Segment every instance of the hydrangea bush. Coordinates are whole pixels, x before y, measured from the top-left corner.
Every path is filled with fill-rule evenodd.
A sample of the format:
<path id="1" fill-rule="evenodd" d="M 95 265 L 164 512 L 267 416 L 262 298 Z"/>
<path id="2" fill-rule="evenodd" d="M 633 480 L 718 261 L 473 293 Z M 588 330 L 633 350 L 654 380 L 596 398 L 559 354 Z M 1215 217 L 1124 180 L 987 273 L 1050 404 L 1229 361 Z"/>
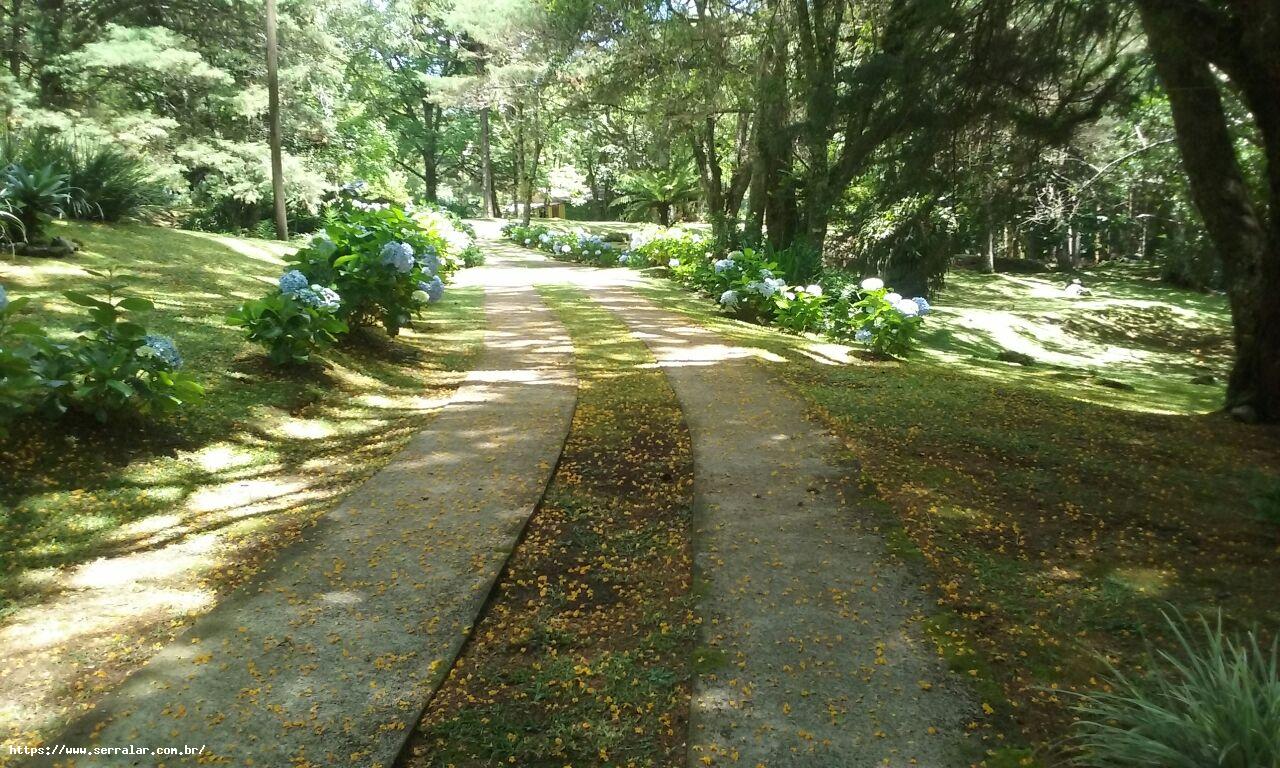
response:
<path id="1" fill-rule="evenodd" d="M 435 209 L 414 210 L 374 204 L 359 204 L 353 202 L 327 222 L 324 231 L 290 259 L 307 288 L 316 293 L 323 303 L 342 297 L 334 312 L 349 327 L 380 325 L 392 336 L 396 334 L 431 303 L 414 296 L 422 290 L 419 286 L 439 280 L 439 294 L 448 276 L 465 265 L 467 250 L 475 247 L 472 237 Z M 300 296 L 285 288 L 302 288 L 301 283 L 281 286 L 281 294 L 293 296 L 309 309 L 324 309 L 304 290 Z M 333 323 L 322 323 L 326 333 L 335 332 Z M 275 302 L 280 309 L 289 311 L 280 301 Z"/>
<path id="2" fill-rule="evenodd" d="M 834 308 L 831 319 L 833 330 L 837 335 L 865 344 L 881 354 L 900 356 L 906 355 L 913 347 L 915 337 L 923 323 L 923 318 L 932 312 L 932 308 L 925 298 L 906 298 L 893 291 L 880 278 L 867 278 L 856 289 L 848 286 Z"/>
<path id="3" fill-rule="evenodd" d="M 38 324 L 18 317 L 30 303 L 26 298 L 0 300 L 0 435 L 5 434 L 14 419 L 32 412 L 55 418 L 74 412 L 90 415 L 103 423 L 124 418 L 168 413 L 200 399 L 204 391 L 196 381 L 181 371 L 184 361 L 172 338 L 148 331 L 139 318 L 154 308 L 151 302 L 143 298 L 118 296 L 121 286 L 114 275 L 92 272 L 106 281 L 107 298 L 103 299 L 72 290 L 63 294 L 68 301 L 86 309 L 87 318 L 76 327 L 77 336 L 63 343 L 50 338 Z"/>
<path id="4" fill-rule="evenodd" d="M 503 234 L 514 243 L 523 247 L 543 251 L 560 260 L 603 267 L 612 267 L 624 263 L 620 258 L 623 253 L 616 245 L 580 229 L 572 232 L 555 232 L 543 225 L 533 224 L 527 227 L 516 223 L 509 223 L 503 227 Z"/>
<path id="5" fill-rule="evenodd" d="M 229 316 L 228 323 L 246 329 L 249 339 L 266 346 L 271 362 L 282 366 L 308 363 L 315 353 L 330 346 L 354 327 L 381 325 L 392 337 L 430 305 L 442 301 L 448 276 L 465 265 L 483 262 L 471 229 L 450 214 L 433 207 L 417 209 L 347 198 L 330 215 L 323 230 L 290 258 L 292 267 L 279 278 L 277 291 L 261 299 L 247 302 Z"/>
<path id="6" fill-rule="evenodd" d="M 749 248 L 716 254 L 710 241 L 687 230 L 647 227 L 632 234 L 628 250 L 608 252 L 609 245 L 582 233 L 555 233 L 545 226 L 508 224 L 503 233 L 516 244 L 550 253 L 557 258 L 584 263 L 645 269 L 657 268 L 676 281 L 715 300 L 724 311 L 740 319 L 776 325 L 790 331 L 823 333 L 838 340 L 863 343 L 882 355 L 905 356 L 912 348 L 917 334 L 932 307 L 925 298 L 907 298 L 893 292 L 878 278 L 869 278 L 859 283 L 836 280 L 834 291 L 824 276 L 806 285 L 790 285 L 773 259 L 762 251 Z"/>
<path id="7" fill-rule="evenodd" d="M 314 353 L 331 345 L 348 330 L 347 324 L 337 316 L 342 304 L 340 295 L 327 287 L 310 283 L 300 270 L 289 270 L 278 281 L 279 292 L 260 299 L 246 302 L 228 317 L 228 324 L 247 329 L 249 340 L 265 345 L 272 363 L 281 366 L 307 364 Z"/>

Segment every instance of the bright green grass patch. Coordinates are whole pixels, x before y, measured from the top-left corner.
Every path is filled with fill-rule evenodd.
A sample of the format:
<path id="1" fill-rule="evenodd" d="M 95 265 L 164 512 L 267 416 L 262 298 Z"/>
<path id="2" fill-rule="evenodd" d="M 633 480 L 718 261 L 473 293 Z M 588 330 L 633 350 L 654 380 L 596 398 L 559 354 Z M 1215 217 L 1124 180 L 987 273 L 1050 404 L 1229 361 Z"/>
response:
<path id="1" fill-rule="evenodd" d="M 475 290 L 455 290 L 414 330 L 395 342 L 373 334 L 328 353 L 328 364 L 286 373 L 267 366 L 263 352 L 225 322 L 225 315 L 241 302 L 270 290 L 283 268 L 284 244 L 141 226 L 110 227 L 72 224 L 58 232 L 84 242 L 85 249 L 67 261 L 12 258 L 0 262 L 0 280 L 12 296 L 31 296 L 36 304 L 32 317 L 67 335 L 81 314 L 60 295 L 65 289 L 92 291 L 93 279 L 84 270 L 114 267 L 129 275 L 130 292 L 153 299 L 158 309 L 145 317 L 150 329 L 175 337 L 189 371 L 206 387 L 206 400 L 171 419 L 107 427 L 31 420 L 18 426 L 13 440 L 0 448 L 0 613 L 40 596 L 55 570 L 211 532 L 239 535 L 269 532 L 283 518 L 324 508 L 355 480 L 371 472 L 414 433 L 468 367 L 481 342 L 481 294 Z"/>
<path id="2" fill-rule="evenodd" d="M 1013 380 L 1075 398 L 1131 409 L 1163 413 L 1203 413 L 1221 408 L 1232 355 L 1230 315 L 1225 297 L 1182 290 L 1161 283 L 1153 270 L 1132 266 L 1111 266 L 1081 273 L 1092 296 L 1070 299 L 1063 290 L 1068 278 L 1060 275 L 985 275 L 968 271 L 951 272 L 921 335 L 922 356 L 974 374 L 1007 381 Z M 1036 361 L 1031 367 L 998 360 L 1001 352 L 1021 353 Z"/>

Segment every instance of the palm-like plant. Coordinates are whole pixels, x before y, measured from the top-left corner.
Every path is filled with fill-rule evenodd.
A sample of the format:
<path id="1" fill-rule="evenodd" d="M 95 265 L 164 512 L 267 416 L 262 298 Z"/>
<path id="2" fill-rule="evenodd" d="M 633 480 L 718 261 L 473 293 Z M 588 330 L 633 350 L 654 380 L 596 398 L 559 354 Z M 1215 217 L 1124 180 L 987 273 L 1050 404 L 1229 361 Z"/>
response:
<path id="1" fill-rule="evenodd" d="M 8 166 L 0 175 L 0 198 L 15 215 L 22 229 L 25 240 L 30 243 L 41 242 L 44 225 L 48 219 L 66 215 L 66 208 L 73 203 L 72 190 L 66 174 L 59 173 L 50 165 L 30 172 L 20 164 L 15 163 Z"/>
<path id="2" fill-rule="evenodd" d="M 623 208 L 625 215 L 631 218 L 646 218 L 656 212 L 659 223 L 670 227 L 672 210 L 677 206 L 696 200 L 700 194 L 698 178 L 693 168 L 687 164 L 666 169 L 648 170 L 629 174 L 622 179 L 620 185 L 622 193 L 617 201 Z"/>

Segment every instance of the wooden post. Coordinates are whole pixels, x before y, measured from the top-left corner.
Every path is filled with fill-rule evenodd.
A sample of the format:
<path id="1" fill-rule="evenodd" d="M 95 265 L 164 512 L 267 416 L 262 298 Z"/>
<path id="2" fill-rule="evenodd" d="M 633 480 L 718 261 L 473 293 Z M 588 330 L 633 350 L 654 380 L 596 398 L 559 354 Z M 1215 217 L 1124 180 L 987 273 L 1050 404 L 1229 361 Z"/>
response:
<path id="1" fill-rule="evenodd" d="M 269 139 L 271 155 L 272 177 L 275 222 L 278 240 L 285 241 L 289 238 L 284 183 L 282 153 L 282 142 L 278 66 L 277 17 L 276 0 L 266 0 L 267 71 L 269 98 Z"/>

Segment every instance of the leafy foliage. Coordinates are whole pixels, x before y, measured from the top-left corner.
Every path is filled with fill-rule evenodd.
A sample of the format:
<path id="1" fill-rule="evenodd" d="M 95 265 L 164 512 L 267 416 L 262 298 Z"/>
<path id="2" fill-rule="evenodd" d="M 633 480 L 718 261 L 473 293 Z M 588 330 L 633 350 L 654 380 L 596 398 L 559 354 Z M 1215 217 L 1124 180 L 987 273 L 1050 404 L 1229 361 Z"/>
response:
<path id="1" fill-rule="evenodd" d="M 10 165 L 0 173 L 0 199 L 13 213 L 21 229 L 20 236 L 31 244 L 43 242 L 44 228 L 50 219 L 64 216 L 72 204 L 73 198 L 67 175 L 48 165 L 32 170 L 15 163 Z"/>
<path id="2" fill-rule="evenodd" d="M 64 293 L 67 300 L 87 310 L 88 318 L 76 327 L 77 337 L 66 343 L 53 340 L 32 323 L 15 321 L 12 316 L 28 303 L 21 299 L 0 311 L 0 333 L 8 337 L 1 363 L 6 373 L 0 396 L 0 417 L 7 419 L 33 411 L 52 418 L 71 412 L 85 413 L 104 423 L 138 415 L 150 416 L 172 412 L 201 398 L 204 389 L 181 370 L 182 359 L 171 339 L 148 332 L 136 317 L 154 309 L 152 302 L 139 297 L 118 295 L 124 285 L 114 273 L 91 272 L 103 280 L 104 299 L 74 290 Z"/>
<path id="3" fill-rule="evenodd" d="M 1073 741 L 1082 754 L 1073 763 L 1091 768 L 1121 768 L 1156 765 L 1172 768 L 1251 768 L 1280 765 L 1280 646 L 1275 641 L 1268 652 L 1253 632 L 1242 638 L 1225 634 L 1220 615 L 1215 625 L 1201 617 L 1197 627 L 1178 616 L 1164 617 L 1177 646 L 1175 651 L 1157 651 L 1151 655 L 1148 676 L 1141 680 L 1111 668 L 1109 689 L 1085 694 L 1075 708 L 1080 718 Z"/>
<path id="4" fill-rule="evenodd" d="M 3 162 L 28 167 L 51 167 L 66 175 L 72 202 L 63 212 L 74 218 L 103 220 L 109 222 L 150 217 L 163 212 L 175 199 L 166 182 L 146 159 L 137 154 L 106 142 L 41 133 L 11 135 L 3 146 Z"/>
<path id="5" fill-rule="evenodd" d="M 650 220 L 654 216 L 663 227 L 672 224 L 672 212 L 680 206 L 695 201 L 699 192 L 697 176 L 692 167 L 684 164 L 667 169 L 639 171 L 623 177 L 620 182 L 621 194 L 615 202 L 621 206 L 625 216 L 634 220 Z"/>
<path id="6" fill-rule="evenodd" d="M 267 347 L 271 363 L 281 366 L 309 363 L 313 354 L 331 345 L 348 330 L 347 324 L 336 317 L 335 309 L 326 305 L 316 306 L 303 300 L 298 293 L 280 293 L 247 302 L 227 319 L 231 325 L 245 328 L 248 332 L 248 338 Z"/>
<path id="7" fill-rule="evenodd" d="M 437 214 L 416 215 L 396 207 L 358 203 L 348 204 L 341 214 L 330 218 L 323 233 L 290 259 L 311 283 L 332 287 L 343 299 L 338 314 L 351 327 L 381 325 L 391 337 L 395 335 L 430 303 L 419 296 L 434 278 L 446 276 L 461 263 L 461 253 L 454 257 L 440 232 L 423 228 L 421 221 L 438 221 Z"/>

